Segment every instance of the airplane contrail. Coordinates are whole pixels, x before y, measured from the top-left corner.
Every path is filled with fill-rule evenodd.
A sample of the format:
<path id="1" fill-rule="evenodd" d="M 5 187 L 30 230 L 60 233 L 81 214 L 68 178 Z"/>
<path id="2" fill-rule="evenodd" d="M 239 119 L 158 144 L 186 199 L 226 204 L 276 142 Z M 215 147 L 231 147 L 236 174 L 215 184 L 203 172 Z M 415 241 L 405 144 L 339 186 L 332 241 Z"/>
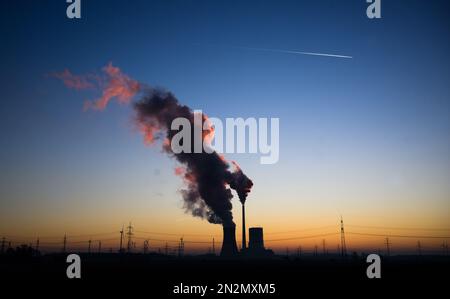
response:
<path id="1" fill-rule="evenodd" d="M 297 51 L 291 50 L 275 49 L 265 48 L 245 47 L 239 47 L 235 46 L 232 48 L 247 50 L 262 51 L 280 53 L 294 54 L 305 55 L 321 56 L 328 57 L 341 58 L 350 59 L 354 58 L 352 56 L 344 55 L 333 54 L 327 53 L 311 52 Z"/>
<path id="2" fill-rule="evenodd" d="M 223 47 L 238 49 L 242 50 L 261 51 L 279 53 L 291 54 L 304 55 L 320 56 L 325 57 L 342 58 L 347 59 L 351 59 L 354 57 L 352 56 L 344 55 L 327 53 L 315 52 L 307 52 L 303 51 L 287 50 L 281 49 L 263 48 L 253 47 L 235 46 L 225 46 Z M 202 46 L 206 46 L 204 44 L 194 43 L 194 45 Z M 215 47 L 221 47 L 216 45 Z M 208 45 L 211 46 L 213 45 Z"/>

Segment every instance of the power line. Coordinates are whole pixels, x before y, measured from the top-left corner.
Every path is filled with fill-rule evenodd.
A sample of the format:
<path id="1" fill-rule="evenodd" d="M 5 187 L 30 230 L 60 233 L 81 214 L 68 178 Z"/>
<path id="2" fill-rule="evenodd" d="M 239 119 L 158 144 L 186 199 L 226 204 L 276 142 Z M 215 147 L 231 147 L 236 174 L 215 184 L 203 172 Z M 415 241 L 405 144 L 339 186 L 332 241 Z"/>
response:
<path id="1" fill-rule="evenodd" d="M 213 234 L 180 234 L 159 232 L 139 231 L 134 231 L 131 222 L 127 228 L 129 230 L 125 233 L 124 226 L 120 232 L 120 243 L 119 252 L 123 251 L 123 241 L 124 233 L 128 238 L 127 251 L 130 252 L 135 245 L 131 238 L 149 240 L 157 242 L 162 242 L 166 244 L 166 248 L 175 249 L 181 246 L 178 240 L 163 239 L 143 237 L 136 236 L 135 233 L 142 234 L 148 234 L 172 236 L 204 236 L 213 237 L 213 245 L 212 243 L 213 253 L 215 250 L 215 239 Z M 67 246 L 71 245 L 88 243 L 88 252 L 91 252 L 91 242 L 95 241 L 99 242 L 99 253 L 101 249 L 102 242 L 119 241 L 115 238 L 101 238 L 103 236 L 107 236 L 111 234 L 117 234 L 117 230 L 116 232 L 99 233 L 86 235 L 70 235 L 70 242 L 69 235 L 65 234 L 63 241 L 62 251 L 66 253 Z M 339 249 L 342 255 L 346 255 L 345 237 L 342 216 L 341 219 L 341 228 L 340 232 L 333 232 L 302 236 L 296 236 L 284 238 L 269 239 L 265 242 L 275 242 L 315 238 L 330 236 L 341 234 L 341 245 Z M 359 232 L 347 232 L 347 234 L 373 237 L 431 239 L 449 239 L 450 236 L 416 235 L 394 234 L 383 234 L 366 232 L 363 230 Z M 408 228 L 392 227 L 368 226 L 348 225 L 354 227 L 374 229 L 395 229 L 431 231 L 446 231 L 450 229 L 426 228 Z M 60 238 L 51 236 L 43 237 L 41 236 L 36 239 L 36 249 L 40 246 L 51 247 L 61 244 L 61 241 L 44 241 L 46 240 Z M 271 235 L 318 230 L 324 229 L 337 228 L 336 225 L 325 226 L 298 230 L 271 232 L 265 234 Z M 182 253 L 184 253 L 184 243 L 211 244 L 210 238 L 208 241 L 199 240 L 185 241 L 183 237 L 183 243 Z M 73 239 L 84 237 L 85 236 L 99 236 L 100 238 L 90 238 L 86 240 L 73 241 Z M 2 243 L 2 253 L 5 249 L 7 239 L 3 236 Z M 322 243 L 324 253 L 328 252 L 325 246 L 325 238 Z M 448 246 L 446 242 L 443 248 L 443 252 L 448 251 Z M 178 243 L 178 247 L 174 246 L 168 246 L 168 243 Z M 21 242 L 9 240 L 9 244 L 13 243 L 21 244 Z M 421 252 L 424 247 L 421 242 L 419 247 Z M 43 238 L 44 242 L 41 242 Z M 22 242 L 27 243 L 27 241 Z"/>
<path id="2" fill-rule="evenodd" d="M 265 242 L 274 242 L 281 241 L 296 240 L 301 239 L 314 238 L 328 236 L 332 235 L 336 235 L 340 234 L 337 232 L 333 232 L 335 233 L 330 233 L 314 235 L 305 236 L 297 237 L 287 238 L 277 239 L 273 239 L 265 240 Z"/>
<path id="3" fill-rule="evenodd" d="M 389 234 L 379 234 L 365 233 L 351 232 L 347 232 L 347 234 L 358 235 L 368 236 L 383 237 L 390 236 L 388 237 L 405 238 L 414 238 L 419 239 L 423 238 L 438 239 L 446 239 L 450 238 L 450 236 L 433 236 L 413 235 L 409 235 Z"/>
<path id="4" fill-rule="evenodd" d="M 360 225 L 346 224 L 346 226 L 351 227 L 357 228 L 380 229 L 405 230 L 432 231 L 450 231 L 450 228 L 440 228 L 400 227 L 378 226 L 370 226 Z M 188 236 L 194 236 L 217 237 L 217 234 L 195 234 L 173 233 L 158 232 L 154 231 L 149 231 L 133 230 L 134 233 L 139 233 L 160 235 L 181 236 L 179 235 Z M 269 232 L 265 232 L 265 235 L 270 235 L 290 233 L 310 231 L 316 230 L 327 229 L 336 227 L 336 225 L 327 225 L 329 226 L 315 227 L 297 230 L 281 231 Z M 103 236 L 117 234 L 116 230 L 111 232 L 103 232 L 91 234 L 78 234 L 76 235 L 66 234 L 67 237 L 72 239 L 76 238 L 87 237 Z M 10 235 L 6 234 L 3 236 L 7 238 L 28 239 L 33 239 L 37 237 L 36 235 Z M 49 239 L 57 239 L 61 236 L 54 236 L 39 236 L 40 240 Z"/>
<path id="5" fill-rule="evenodd" d="M 450 228 L 423 228 L 403 227 L 394 227 L 376 226 L 372 226 L 356 225 L 346 224 L 346 226 L 350 227 L 359 228 L 378 229 L 382 229 L 401 230 L 406 230 L 425 231 L 450 231 Z"/>
<path id="6" fill-rule="evenodd" d="M 77 238 L 86 237 L 99 236 L 116 234 L 116 232 L 110 232 L 108 233 L 104 233 L 86 234 L 82 234 L 74 235 L 66 234 L 67 237 L 72 239 Z M 30 235 L 13 235 L 5 234 L 4 236 L 8 238 L 25 239 L 33 239 L 37 237 L 37 235 L 32 236 Z M 39 236 L 40 239 L 58 239 L 61 237 L 56 235 L 54 236 Z"/>
<path id="7" fill-rule="evenodd" d="M 285 231 L 271 232 L 265 232 L 265 235 L 285 234 L 288 233 L 303 232 L 308 231 L 319 230 L 324 229 L 335 228 L 338 226 L 334 225 L 329 225 L 331 226 L 327 226 L 312 228 L 310 228 L 298 230 Z"/>
<path id="8" fill-rule="evenodd" d="M 180 234 L 172 233 L 157 232 L 151 231 L 144 231 L 136 230 L 133 232 L 138 233 L 148 234 L 161 235 L 178 236 L 182 235 L 185 236 L 203 236 L 208 237 L 215 236 L 217 235 L 205 234 L 190 234 L 178 233 Z"/>
<path id="9" fill-rule="evenodd" d="M 142 237 L 135 237 L 137 236 L 133 237 L 136 239 L 147 240 L 155 241 L 164 242 L 178 243 L 179 241 L 180 240 L 176 240 L 158 239 Z M 211 244 L 211 241 L 188 241 L 184 240 L 184 243 L 196 243 Z"/>

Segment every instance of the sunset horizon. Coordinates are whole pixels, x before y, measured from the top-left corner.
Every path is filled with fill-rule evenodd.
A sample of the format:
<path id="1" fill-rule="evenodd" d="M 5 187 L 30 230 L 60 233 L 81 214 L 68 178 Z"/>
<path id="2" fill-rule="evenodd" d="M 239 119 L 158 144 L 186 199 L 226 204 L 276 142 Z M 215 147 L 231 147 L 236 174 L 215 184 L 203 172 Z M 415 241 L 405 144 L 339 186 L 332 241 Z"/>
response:
<path id="1" fill-rule="evenodd" d="M 21 277 L 14 262 L 29 258 L 32 271 L 47 269 L 43 277 L 66 277 L 62 267 L 69 253 L 91 266 L 89 276 L 96 279 L 107 273 L 145 273 L 153 266 L 169 271 L 204 266 L 198 277 L 213 279 L 205 274 L 211 269 L 222 269 L 221 275 L 240 267 L 259 277 L 282 280 L 277 271 L 302 271 L 301 277 L 342 275 L 347 278 L 380 278 L 376 271 L 366 274 L 367 262 L 387 263 L 387 277 L 396 278 L 437 269 L 434 276 L 439 277 L 448 261 L 448 242 L 450 238 L 450 130 L 449 3 L 442 0 L 384 1 L 377 0 L 265 1 L 123 1 L 119 0 L 29 1 L 9 1 L 2 16 L 0 138 L 0 264 Z M 416 272 L 401 266 L 411 262 Z M 102 262 L 115 271 L 101 268 Z M 269 268 L 259 273 L 257 266 Z"/>

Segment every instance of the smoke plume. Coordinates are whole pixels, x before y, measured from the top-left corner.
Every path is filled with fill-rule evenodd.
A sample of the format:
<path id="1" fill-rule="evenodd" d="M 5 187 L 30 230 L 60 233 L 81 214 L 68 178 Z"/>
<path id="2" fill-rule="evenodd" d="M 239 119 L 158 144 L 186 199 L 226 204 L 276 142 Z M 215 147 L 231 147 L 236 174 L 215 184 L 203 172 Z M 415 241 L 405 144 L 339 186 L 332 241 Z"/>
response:
<path id="1" fill-rule="evenodd" d="M 233 196 L 230 188 L 235 189 L 243 203 L 253 184 L 251 180 L 243 173 L 239 166 L 235 163 L 236 170 L 232 172 L 229 165 L 224 158 L 215 152 L 211 153 L 204 152 L 198 153 L 174 153 L 170 148 L 171 140 L 179 131 L 170 129 L 173 120 L 180 117 L 188 119 L 191 124 L 192 137 L 194 133 L 194 112 L 188 107 L 180 103 L 171 92 L 158 90 L 148 90 L 145 94 L 134 106 L 138 125 L 146 135 L 145 140 L 155 140 L 155 134 L 159 132 L 165 132 L 164 151 L 181 163 L 184 167 L 175 169 L 175 173 L 183 177 L 186 187 L 181 191 L 184 201 L 186 210 L 195 216 L 207 219 L 210 223 L 221 223 L 225 226 L 234 226 L 231 200 Z M 202 134 L 204 140 L 210 136 L 210 131 Z M 202 118 L 204 122 L 208 119 L 203 113 Z M 193 143 L 190 148 L 194 148 Z"/>
<path id="2" fill-rule="evenodd" d="M 219 223 L 226 227 L 234 226 L 231 200 L 233 196 L 231 189 L 236 191 L 241 202 L 244 203 L 253 185 L 252 181 L 246 176 L 238 165 L 233 161 L 234 171 L 230 171 L 230 166 L 224 157 L 213 151 L 206 152 L 202 149 L 201 153 L 174 153 L 171 148 L 171 140 L 179 131 L 170 129 L 173 120 L 180 117 L 188 119 L 191 125 L 191 137 L 195 134 L 194 112 L 188 107 L 181 104 L 171 92 L 149 88 L 126 75 L 118 68 L 110 63 L 102 69 L 102 74 L 73 75 L 68 69 L 61 73 L 54 73 L 53 77 L 61 79 L 67 87 L 79 90 L 84 89 L 97 89 L 101 91 L 101 97 L 95 100 L 85 102 L 85 109 L 103 110 L 114 97 L 120 103 L 130 103 L 133 97 L 138 93 L 142 93 L 141 99 L 134 103 L 135 119 L 138 128 L 143 134 L 145 143 L 152 144 L 159 139 L 163 140 L 163 151 L 177 160 L 183 166 L 175 168 L 175 174 L 183 178 L 185 188 L 181 190 L 185 209 L 194 216 L 203 218 L 212 223 Z M 202 128 L 202 139 L 208 147 L 214 135 L 214 128 L 204 113 L 201 117 L 206 129 Z M 191 148 L 194 148 L 194 138 L 191 138 Z"/>
<path id="3" fill-rule="evenodd" d="M 139 82 L 131 78 L 125 74 L 118 68 L 110 63 L 103 68 L 101 74 L 97 74 L 75 75 L 67 69 L 62 72 L 56 72 L 49 75 L 62 80 L 66 87 L 77 90 L 94 89 L 101 90 L 102 95 L 98 98 L 94 100 L 87 100 L 84 104 L 84 110 L 104 110 L 111 99 L 116 98 L 119 103 L 124 104 L 129 103 L 132 99 L 140 90 L 142 86 Z"/>

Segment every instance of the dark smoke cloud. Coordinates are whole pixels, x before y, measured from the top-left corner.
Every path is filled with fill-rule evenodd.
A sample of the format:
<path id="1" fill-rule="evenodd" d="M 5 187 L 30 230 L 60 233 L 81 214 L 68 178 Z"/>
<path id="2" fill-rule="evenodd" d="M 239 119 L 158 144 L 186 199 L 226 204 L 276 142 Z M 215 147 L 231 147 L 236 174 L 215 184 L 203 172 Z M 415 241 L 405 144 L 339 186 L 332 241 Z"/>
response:
<path id="1" fill-rule="evenodd" d="M 160 132 L 165 132 L 164 151 L 173 157 L 183 165 L 184 169 L 182 173 L 187 188 L 181 191 L 184 201 L 186 210 L 194 216 L 206 219 L 212 223 L 220 223 L 226 226 L 234 226 L 231 200 L 233 196 L 230 188 L 236 190 L 242 203 L 244 203 L 253 183 L 235 163 L 236 170 L 231 172 L 228 162 L 215 152 L 211 153 L 183 153 L 175 154 L 170 148 L 171 140 L 178 131 L 170 129 L 172 121 L 176 118 L 181 117 L 188 119 L 191 124 L 191 136 L 194 136 L 194 113 L 189 107 L 180 104 L 172 93 L 160 90 L 146 90 L 142 98 L 134 104 L 137 124 L 146 136 L 147 141 L 152 142 Z M 203 114 L 204 121 L 208 118 Z"/>
<path id="2" fill-rule="evenodd" d="M 245 204 L 245 202 L 249 192 L 250 192 L 253 185 L 253 183 L 243 172 L 240 167 L 236 162 L 232 161 L 233 165 L 235 166 L 236 170 L 233 174 L 233 179 L 230 183 L 230 187 L 234 189 L 237 193 L 242 204 Z"/>
<path id="3" fill-rule="evenodd" d="M 176 154 L 172 152 L 170 144 L 173 137 L 177 132 L 170 129 L 172 121 L 176 118 L 181 117 L 188 119 L 191 124 L 191 136 L 194 136 L 194 113 L 189 107 L 180 104 L 172 93 L 165 91 L 152 89 L 146 85 L 131 78 L 119 68 L 110 63 L 103 68 L 101 74 L 75 75 L 68 70 L 58 73 L 53 73 L 52 76 L 61 79 L 67 87 L 79 90 L 92 88 L 101 91 L 101 95 L 97 100 L 85 102 L 85 110 L 104 110 L 113 98 L 123 104 L 128 104 L 138 94 L 143 94 L 142 98 L 134 104 L 138 129 L 144 134 L 145 142 L 151 144 L 163 135 L 163 150 L 168 154 L 174 157 L 184 166 L 180 169 L 176 169 L 176 173 L 183 177 L 186 187 L 181 193 L 183 197 L 185 209 L 195 216 L 206 219 L 212 223 L 221 223 L 225 226 L 234 226 L 232 214 L 232 207 L 231 200 L 233 196 L 230 188 L 235 189 L 241 202 L 245 203 L 246 198 L 253 184 L 251 180 L 245 175 L 237 164 L 233 162 L 236 171 L 230 171 L 229 163 L 220 155 L 215 152 L 211 153 L 184 153 Z M 211 126 L 209 130 L 203 130 L 202 139 L 210 142 L 215 130 Z M 206 115 L 202 115 L 203 122 L 208 122 Z M 194 148 L 193 143 L 190 148 Z"/>

